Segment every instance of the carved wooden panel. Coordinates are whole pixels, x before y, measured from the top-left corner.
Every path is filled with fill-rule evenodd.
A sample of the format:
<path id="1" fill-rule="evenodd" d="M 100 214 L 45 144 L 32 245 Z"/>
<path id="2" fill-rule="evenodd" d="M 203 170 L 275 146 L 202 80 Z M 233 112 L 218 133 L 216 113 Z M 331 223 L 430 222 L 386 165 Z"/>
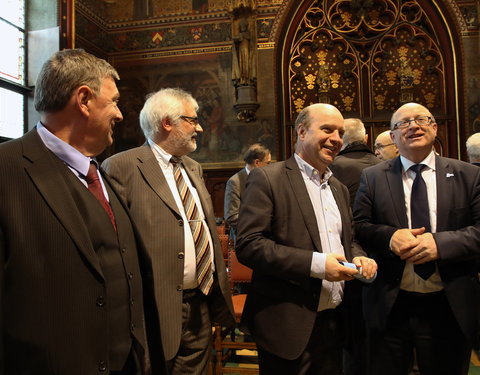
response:
<path id="1" fill-rule="evenodd" d="M 457 107 L 457 89 L 461 84 L 461 76 L 453 77 L 462 70 L 456 65 L 452 41 L 449 37 L 446 26 L 438 28 L 445 20 L 427 1 L 373 0 L 319 0 L 304 2 L 304 9 L 297 10 L 287 34 L 283 74 L 286 85 L 285 94 L 286 117 L 287 123 L 292 124 L 298 112 L 310 104 L 321 102 L 333 104 L 347 117 L 359 117 L 369 126 L 385 126 L 393 112 L 401 105 L 408 102 L 417 102 L 426 106 L 438 120 L 439 126 L 450 127 L 439 132 L 438 147 L 447 152 L 457 152 L 456 129 L 463 109 Z"/>

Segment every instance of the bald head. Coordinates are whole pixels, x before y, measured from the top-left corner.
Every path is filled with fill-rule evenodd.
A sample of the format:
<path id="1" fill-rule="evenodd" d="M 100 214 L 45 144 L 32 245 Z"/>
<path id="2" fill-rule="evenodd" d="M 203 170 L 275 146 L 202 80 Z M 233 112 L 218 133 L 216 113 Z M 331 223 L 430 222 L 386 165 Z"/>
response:
<path id="1" fill-rule="evenodd" d="M 480 162 L 480 133 L 475 133 L 468 138 L 466 144 L 467 152 L 469 159 L 470 163 L 476 163 Z"/>
<path id="2" fill-rule="evenodd" d="M 393 142 L 390 135 L 390 131 L 388 130 L 379 134 L 376 139 L 374 147 L 375 149 L 375 154 L 379 159 L 384 160 L 389 160 L 394 158 L 398 156 L 399 152 L 397 146 Z"/>

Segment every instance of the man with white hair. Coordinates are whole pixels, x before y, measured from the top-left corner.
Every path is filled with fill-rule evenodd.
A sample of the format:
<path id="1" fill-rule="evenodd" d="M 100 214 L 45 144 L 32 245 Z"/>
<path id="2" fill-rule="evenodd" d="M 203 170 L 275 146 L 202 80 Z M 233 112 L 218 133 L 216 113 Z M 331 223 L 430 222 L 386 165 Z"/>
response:
<path id="1" fill-rule="evenodd" d="M 469 159 L 470 163 L 471 163 L 477 166 L 480 166 L 480 133 L 475 133 L 468 138 L 466 144 L 467 152 Z"/>
<path id="2" fill-rule="evenodd" d="M 380 161 L 374 154 L 367 145 L 368 137 L 363 122 L 357 118 L 349 118 L 344 120 L 344 126 L 345 132 L 343 136 L 343 145 L 341 150 L 330 167 L 335 177 L 339 179 L 348 188 L 350 195 L 350 204 L 352 207 L 354 201 L 360 178 L 361 172 L 366 168 L 378 164 Z"/>
<path id="3" fill-rule="evenodd" d="M 210 196 L 204 184 L 201 165 L 186 155 L 195 150 L 197 133 L 203 131 L 197 116 L 198 103 L 190 94 L 180 89 L 167 88 L 159 90 L 148 98 L 140 114 L 140 124 L 147 140 L 144 145 L 112 156 L 102 164 L 120 193 L 136 224 L 150 256 L 153 272 L 155 299 L 165 356 L 171 374 L 206 374 L 211 348 L 211 332 L 212 322 L 232 327 L 234 320 L 230 289 L 220 243 L 217 235 L 214 214 Z"/>

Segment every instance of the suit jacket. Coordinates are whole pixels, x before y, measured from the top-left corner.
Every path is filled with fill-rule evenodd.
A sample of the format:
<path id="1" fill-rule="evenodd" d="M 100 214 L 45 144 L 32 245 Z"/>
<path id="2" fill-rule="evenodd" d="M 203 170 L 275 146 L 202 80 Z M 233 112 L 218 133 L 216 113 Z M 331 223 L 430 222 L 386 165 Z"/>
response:
<path id="1" fill-rule="evenodd" d="M 480 301 L 480 288 L 477 276 L 477 265 L 480 253 L 480 169 L 465 162 L 436 156 L 437 214 L 437 232 L 433 234 L 438 250 L 440 258 L 437 262 L 446 295 L 455 316 L 467 339 L 473 343 L 477 338 Z M 392 234 L 399 228 L 408 228 L 408 221 L 405 207 L 400 156 L 364 170 L 355 202 L 355 216 L 357 238 L 371 257 L 375 258 L 378 264 L 378 274 L 375 282 L 365 289 L 364 309 L 368 326 L 382 330 L 385 326 L 387 317 L 398 294 L 405 263 L 388 248 Z"/>
<path id="2" fill-rule="evenodd" d="M 254 169 L 249 177 L 242 201 L 238 223 L 237 254 L 240 261 L 253 269 L 252 283 L 247 298 L 242 318 L 242 325 L 247 326 L 259 346 L 280 357 L 291 360 L 296 359 L 304 351 L 309 339 L 315 322 L 321 289 L 322 280 L 310 277 L 312 255 L 314 251 L 322 252 L 322 246 L 313 207 L 296 160 L 293 157 L 285 161 Z M 342 218 L 342 242 L 347 259 L 364 254 L 360 247 L 353 242 L 351 211 L 348 202 L 348 189 L 332 176 L 329 182 Z"/>
<path id="3" fill-rule="evenodd" d="M 68 169 L 58 158 L 45 147 L 36 130 L 32 130 L 23 137 L 0 145 L 0 363 L 0 374 L 38 374 L 81 375 L 97 373 L 102 366 L 108 368 L 109 348 L 109 323 L 105 308 L 109 305 L 108 287 L 96 252 L 102 244 L 92 243 L 89 233 L 67 183 Z M 139 305 L 133 309 L 140 309 L 140 315 L 133 332 L 136 340 L 141 346 L 146 347 L 143 326 L 142 290 L 140 280 L 133 278 L 130 283 L 131 292 Z M 132 228 L 125 210 L 115 198 L 112 208 L 116 214 L 119 240 L 127 233 L 133 238 Z M 128 252 L 133 252 L 133 256 L 123 257 L 124 267 L 138 278 L 140 271 L 135 246 L 124 249 Z M 109 190 L 108 180 L 104 180 Z"/>
<path id="4" fill-rule="evenodd" d="M 359 184 L 361 173 L 365 168 L 375 165 L 381 162 L 368 147 L 368 146 L 362 143 L 353 143 L 342 150 L 329 167 L 332 171 L 335 177 L 348 187 L 350 195 L 350 205 L 353 207 L 355 197 Z"/>
<path id="5" fill-rule="evenodd" d="M 248 175 L 244 167 L 227 181 L 226 186 L 224 201 L 224 218 L 230 227 L 230 235 L 234 240 L 236 239 L 237 227 L 238 218 L 241 200 L 241 197 L 244 191 Z"/>
<path id="6" fill-rule="evenodd" d="M 175 356 L 179 348 L 182 328 L 182 306 L 184 263 L 184 239 L 183 220 L 163 173 L 153 152 L 148 144 L 115 155 L 105 160 L 102 166 L 110 177 L 128 208 L 146 246 L 153 269 L 154 289 L 165 357 L 168 361 Z M 215 271 L 215 281 L 213 290 L 209 297 L 210 314 L 212 321 L 228 326 L 234 324 L 233 309 L 230 289 L 220 243 L 218 237 L 211 198 L 204 184 L 201 165 L 188 157 L 182 157 L 183 165 L 193 185 L 197 190 L 214 245 Z"/>

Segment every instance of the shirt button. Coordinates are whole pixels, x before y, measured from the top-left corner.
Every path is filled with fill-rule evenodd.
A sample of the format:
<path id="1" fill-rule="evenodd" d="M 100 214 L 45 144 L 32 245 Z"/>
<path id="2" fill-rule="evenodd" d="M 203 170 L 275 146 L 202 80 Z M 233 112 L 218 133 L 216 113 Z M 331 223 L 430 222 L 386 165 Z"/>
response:
<path id="1" fill-rule="evenodd" d="M 126 252 L 126 248 L 121 248 L 121 252 L 124 253 Z"/>
<path id="2" fill-rule="evenodd" d="M 181 228 L 184 224 L 183 221 L 184 220 L 179 220 L 178 223 Z"/>
<path id="3" fill-rule="evenodd" d="M 131 272 L 128 273 L 128 278 L 131 279 L 133 278 L 133 273 Z"/>

